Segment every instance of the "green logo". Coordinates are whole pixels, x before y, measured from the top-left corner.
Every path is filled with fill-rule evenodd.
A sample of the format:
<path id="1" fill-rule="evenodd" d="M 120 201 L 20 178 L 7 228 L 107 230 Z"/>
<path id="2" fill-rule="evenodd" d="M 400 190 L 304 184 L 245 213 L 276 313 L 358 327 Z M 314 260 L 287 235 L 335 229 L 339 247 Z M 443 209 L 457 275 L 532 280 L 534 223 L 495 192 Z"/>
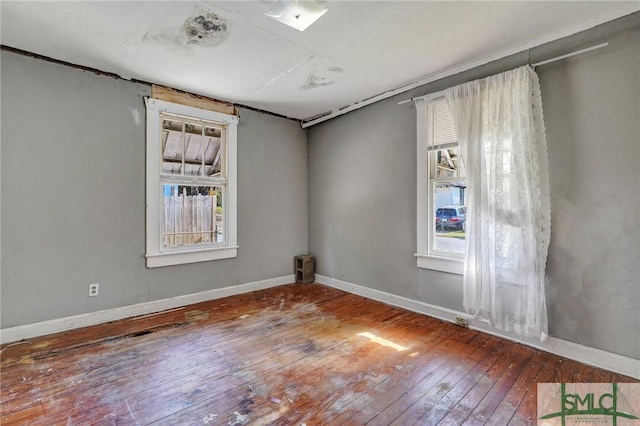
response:
<path id="1" fill-rule="evenodd" d="M 560 388 L 542 412 L 547 412 L 551 409 L 557 409 L 559 399 L 560 410 L 538 417 L 542 420 L 560 417 L 562 426 L 565 426 L 567 418 L 573 416 L 581 416 L 581 419 L 574 419 L 584 424 L 585 420 L 590 423 L 597 423 L 593 416 L 605 416 L 609 417 L 613 425 L 616 426 L 618 418 L 622 418 L 634 420 L 638 418 L 633 411 L 630 403 L 620 391 L 617 383 L 611 384 L 611 392 L 579 392 L 569 393 L 567 392 L 565 383 L 561 383 Z"/>

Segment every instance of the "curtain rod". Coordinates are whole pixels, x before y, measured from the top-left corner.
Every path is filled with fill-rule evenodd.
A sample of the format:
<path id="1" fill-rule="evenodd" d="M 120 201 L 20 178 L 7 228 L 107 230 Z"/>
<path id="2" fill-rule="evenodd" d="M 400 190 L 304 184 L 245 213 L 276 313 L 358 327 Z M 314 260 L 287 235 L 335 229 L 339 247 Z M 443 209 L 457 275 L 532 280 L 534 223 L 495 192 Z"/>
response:
<path id="1" fill-rule="evenodd" d="M 562 55 L 555 57 L 539 62 L 530 65 L 535 68 L 536 67 L 554 62 L 574 56 L 594 50 L 608 46 L 608 42 L 607 42 L 579 50 Z M 398 105 L 407 103 L 421 99 L 432 94 L 422 96 L 414 97 L 398 102 Z"/>
<path id="2" fill-rule="evenodd" d="M 574 56 L 594 50 L 608 46 L 608 42 L 606 42 L 601 44 L 593 46 L 583 49 L 568 53 L 564 55 L 559 56 L 543 61 L 536 63 L 530 65 L 533 67 L 535 67 L 543 65 L 554 62 Z"/>

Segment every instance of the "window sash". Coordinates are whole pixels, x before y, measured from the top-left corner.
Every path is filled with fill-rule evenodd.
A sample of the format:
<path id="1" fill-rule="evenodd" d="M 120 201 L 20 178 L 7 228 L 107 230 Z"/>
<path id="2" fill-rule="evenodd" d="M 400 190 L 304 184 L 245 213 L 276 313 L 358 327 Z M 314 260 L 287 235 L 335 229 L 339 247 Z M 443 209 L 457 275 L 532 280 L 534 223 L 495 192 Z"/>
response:
<path id="1" fill-rule="evenodd" d="M 147 210 L 146 255 L 147 267 L 165 266 L 229 258 L 237 256 L 237 138 L 237 129 L 238 117 L 193 107 L 150 98 L 146 98 L 147 114 L 147 149 L 146 153 L 147 165 Z M 210 243 L 201 243 L 176 247 L 164 247 L 164 209 L 163 188 L 165 184 L 190 186 L 210 186 L 220 188 L 222 194 L 222 227 L 223 242 Z M 163 173 L 163 120 L 168 117 L 190 123 L 212 127 L 220 130 L 222 163 L 220 175 L 209 176 L 168 173 Z"/>
<path id="2" fill-rule="evenodd" d="M 164 201 L 159 205 L 160 213 L 160 245 L 159 252 L 165 253 L 194 250 L 195 249 L 201 249 L 225 247 L 227 245 L 228 225 L 228 217 L 226 205 L 228 200 L 226 186 L 212 185 L 205 184 L 194 186 L 215 187 L 221 192 L 222 216 L 222 228 L 221 232 L 222 236 L 222 241 L 217 241 L 217 237 L 211 237 L 212 241 L 208 242 L 166 245 L 166 237 L 171 234 L 175 235 L 194 234 L 217 234 L 218 227 L 216 219 L 216 204 L 212 203 L 210 215 L 211 219 L 211 230 L 207 231 L 192 231 L 172 233 L 166 233 L 167 212 L 166 199 L 164 195 L 164 185 L 167 183 L 161 183 L 160 187 L 162 193 L 160 198 Z M 193 216 L 193 205 L 187 212 L 182 212 L 188 217 Z M 193 202 L 193 199 L 189 199 L 189 202 Z M 193 185 L 183 185 L 187 187 Z M 175 184 L 168 182 L 173 186 Z M 194 225 L 192 224 L 192 230 Z"/>
<path id="3" fill-rule="evenodd" d="M 215 121 L 202 119 L 163 112 L 160 116 L 159 123 L 161 127 L 160 131 L 161 139 L 158 144 L 160 151 L 160 170 L 159 189 L 161 193 L 160 198 L 162 202 L 158 204 L 160 221 L 160 242 L 159 252 L 163 253 L 220 247 L 224 247 L 226 243 L 226 237 L 228 233 L 226 216 L 227 204 L 226 198 L 227 190 L 226 166 L 227 138 L 226 125 Z M 164 190 L 164 184 L 183 186 L 208 186 L 220 188 L 222 193 L 222 241 L 213 241 L 206 243 L 199 243 L 195 242 L 176 245 L 167 245 L 166 220 L 166 212 Z M 165 161 L 166 140 L 164 136 L 165 128 L 163 124 L 167 121 L 175 122 L 181 129 L 181 164 L 180 173 L 167 173 L 163 171 Z M 188 124 L 200 126 L 200 138 L 199 145 L 201 166 L 200 174 L 191 175 L 185 173 L 187 157 L 186 153 L 188 146 L 186 138 Z M 220 146 L 212 164 L 214 168 L 216 164 L 216 158 L 220 163 L 220 174 L 216 176 L 209 176 L 205 175 L 206 168 L 205 164 L 205 152 L 206 148 L 205 133 L 207 128 L 219 129 Z M 216 211 L 216 206 L 212 206 L 211 214 L 213 225 L 215 225 Z M 177 240 L 183 241 L 183 237 Z"/>
<path id="4" fill-rule="evenodd" d="M 451 177 L 439 177 L 439 169 L 442 165 L 437 160 L 439 152 L 447 152 L 459 148 L 457 137 L 452 116 L 445 98 L 440 96 L 427 102 L 425 111 L 426 119 L 427 136 L 426 140 L 428 156 L 427 176 L 429 193 L 429 216 L 428 255 L 460 259 L 464 258 L 464 252 L 452 251 L 438 249 L 436 243 L 437 233 L 435 220 L 436 210 L 436 188 L 440 183 L 466 182 L 465 177 L 460 175 L 464 168 L 463 164 L 456 164 Z M 462 162 L 458 155 L 457 161 Z"/>
<path id="5" fill-rule="evenodd" d="M 216 121 L 187 117 L 170 113 L 162 112 L 160 116 L 160 128 L 161 141 L 159 145 L 160 150 L 161 174 L 175 176 L 196 176 L 204 178 L 219 177 L 227 178 L 227 150 L 228 138 L 227 125 Z M 179 140 L 180 146 L 179 151 L 180 157 L 179 161 L 173 161 L 165 155 L 169 147 L 169 136 L 180 132 Z M 196 148 L 196 157 L 192 160 L 187 158 L 188 148 L 194 135 L 200 146 Z M 164 164 L 180 164 L 179 173 L 170 172 L 164 172 Z M 196 166 L 200 165 L 200 174 L 184 173 L 188 166 Z M 211 164 L 207 163 L 206 155 L 210 145 L 213 150 Z M 200 132 L 187 132 L 187 126 L 200 127 Z M 215 172 L 218 162 L 220 166 L 220 172 L 213 174 L 206 174 L 207 168 Z M 167 129 L 164 124 L 169 122 L 169 127 L 177 127 L 178 129 Z M 219 146 L 216 152 L 214 146 L 217 138 Z M 211 130 L 213 135 L 207 135 L 207 130 Z M 198 153 L 201 158 L 198 163 Z"/>
<path id="6" fill-rule="evenodd" d="M 467 182 L 464 178 L 447 178 L 445 179 L 428 179 L 429 197 L 429 203 L 428 212 L 430 213 L 428 217 L 429 233 L 427 237 L 428 241 L 427 254 L 433 256 L 457 259 L 464 259 L 465 253 L 461 252 L 444 250 L 439 250 L 436 246 L 436 241 L 437 233 L 435 220 L 436 210 L 435 202 L 436 196 L 436 186 L 440 183 Z"/>
<path id="7" fill-rule="evenodd" d="M 229 181 L 225 178 L 212 177 L 190 176 L 186 175 L 184 176 L 160 173 L 159 178 L 161 182 L 180 185 L 208 186 L 217 186 L 226 185 Z"/>
<path id="8" fill-rule="evenodd" d="M 426 137 L 426 142 L 429 150 L 442 149 L 437 147 L 448 146 L 458 146 L 457 135 L 456 137 L 454 122 L 444 95 L 441 97 L 432 98 L 426 102 Z"/>
<path id="9" fill-rule="evenodd" d="M 464 267 L 464 253 L 438 250 L 435 243 L 436 234 L 435 221 L 435 189 L 438 183 L 455 182 L 464 182 L 464 163 L 459 159 L 453 176 L 448 177 L 432 175 L 431 171 L 436 165 L 435 152 L 447 149 L 451 150 L 459 146 L 455 133 L 452 116 L 449 112 L 444 93 L 440 92 L 421 99 L 416 103 L 417 117 L 417 156 L 418 168 L 417 201 L 418 211 L 417 218 L 418 244 L 416 258 L 417 256 L 417 267 L 458 274 L 462 274 Z"/>

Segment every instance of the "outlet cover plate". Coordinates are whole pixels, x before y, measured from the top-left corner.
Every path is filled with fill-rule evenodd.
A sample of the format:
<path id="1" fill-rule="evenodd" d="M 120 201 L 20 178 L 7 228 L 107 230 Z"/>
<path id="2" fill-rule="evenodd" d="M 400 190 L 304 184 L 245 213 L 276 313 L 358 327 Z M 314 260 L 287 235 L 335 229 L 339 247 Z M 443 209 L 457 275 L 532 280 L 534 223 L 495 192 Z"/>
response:
<path id="1" fill-rule="evenodd" d="M 90 284 L 89 287 L 89 291 L 88 296 L 91 297 L 98 296 L 99 292 L 99 284 L 97 283 L 93 284 Z"/>

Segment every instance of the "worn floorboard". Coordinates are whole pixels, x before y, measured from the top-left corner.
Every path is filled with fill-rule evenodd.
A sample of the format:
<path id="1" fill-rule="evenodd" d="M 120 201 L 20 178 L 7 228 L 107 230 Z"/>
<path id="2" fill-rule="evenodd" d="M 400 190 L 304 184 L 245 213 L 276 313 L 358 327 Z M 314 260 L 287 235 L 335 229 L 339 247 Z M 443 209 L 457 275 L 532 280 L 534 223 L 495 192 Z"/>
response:
<path id="1" fill-rule="evenodd" d="M 5 425 L 303 425 L 461 425 L 535 425 L 536 384 L 548 382 L 629 382 L 633 379 L 431 318 L 317 284 L 281 286 L 162 312 L 32 339 L 1 347 L 0 424 Z"/>

